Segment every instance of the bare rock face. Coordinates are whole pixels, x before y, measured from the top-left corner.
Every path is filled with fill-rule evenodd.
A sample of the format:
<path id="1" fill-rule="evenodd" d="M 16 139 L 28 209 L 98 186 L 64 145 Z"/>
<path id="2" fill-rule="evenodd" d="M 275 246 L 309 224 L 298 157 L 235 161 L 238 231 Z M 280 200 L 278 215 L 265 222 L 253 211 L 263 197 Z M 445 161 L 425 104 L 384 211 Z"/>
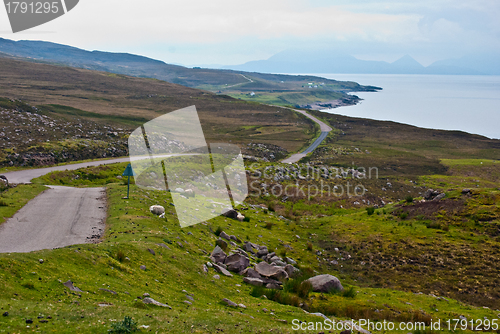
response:
<path id="1" fill-rule="evenodd" d="M 320 292 L 327 293 L 333 290 L 345 290 L 341 284 L 340 280 L 334 276 L 327 274 L 315 276 L 305 281 L 311 283 L 314 292 Z"/>
<path id="2" fill-rule="evenodd" d="M 248 267 L 250 263 L 249 259 L 241 254 L 237 253 L 236 253 L 227 257 L 224 263 L 226 264 L 228 270 L 235 272 L 240 272 L 247 268 Z"/>
<path id="3" fill-rule="evenodd" d="M 218 263 L 224 263 L 226 259 L 227 256 L 225 252 L 218 246 L 216 246 L 211 255 L 212 259 L 213 257 L 213 262 Z"/>
<path id="4" fill-rule="evenodd" d="M 165 208 L 162 206 L 158 205 L 154 205 L 150 207 L 150 212 L 154 214 L 159 216 L 165 213 Z"/>

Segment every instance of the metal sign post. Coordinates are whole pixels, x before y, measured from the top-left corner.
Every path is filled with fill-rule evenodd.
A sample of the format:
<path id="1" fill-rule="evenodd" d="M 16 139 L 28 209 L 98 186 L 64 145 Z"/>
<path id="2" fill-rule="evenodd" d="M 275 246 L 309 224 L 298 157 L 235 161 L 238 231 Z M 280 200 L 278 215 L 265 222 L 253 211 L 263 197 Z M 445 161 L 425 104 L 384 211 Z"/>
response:
<path id="1" fill-rule="evenodd" d="M 128 165 L 125 170 L 122 176 L 127 176 L 128 178 L 127 196 L 126 199 L 129 199 L 130 181 L 130 177 L 132 176 L 135 176 L 135 174 L 132 168 L 131 164 L 128 164 Z"/>

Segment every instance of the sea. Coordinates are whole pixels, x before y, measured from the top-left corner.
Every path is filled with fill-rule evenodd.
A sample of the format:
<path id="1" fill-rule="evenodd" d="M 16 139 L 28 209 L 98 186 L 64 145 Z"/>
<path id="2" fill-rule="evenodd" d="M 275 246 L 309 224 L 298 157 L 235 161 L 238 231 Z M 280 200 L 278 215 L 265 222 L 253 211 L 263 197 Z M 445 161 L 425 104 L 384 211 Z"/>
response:
<path id="1" fill-rule="evenodd" d="M 363 99 L 358 105 L 324 110 L 322 111 L 348 116 L 399 122 L 425 128 L 451 130 L 459 130 L 491 138 L 500 139 L 500 76 L 458 75 L 398 75 L 360 74 L 314 74 L 315 76 L 344 81 L 353 81 L 363 85 L 370 85 L 384 88 L 376 92 L 359 92 L 351 93 Z"/>

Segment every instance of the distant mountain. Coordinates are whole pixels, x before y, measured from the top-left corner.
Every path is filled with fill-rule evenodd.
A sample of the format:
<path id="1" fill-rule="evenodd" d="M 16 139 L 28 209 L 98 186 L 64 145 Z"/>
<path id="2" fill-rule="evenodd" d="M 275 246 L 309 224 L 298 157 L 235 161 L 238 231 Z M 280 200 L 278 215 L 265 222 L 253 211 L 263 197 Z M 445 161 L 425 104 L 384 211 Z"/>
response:
<path id="1" fill-rule="evenodd" d="M 406 55 L 392 63 L 381 61 L 373 61 L 361 60 L 350 55 L 339 53 L 333 50 L 314 51 L 304 50 L 289 50 L 278 53 L 266 60 L 251 61 L 241 65 L 226 66 L 223 68 L 244 71 L 255 71 L 267 73 L 338 73 L 361 74 L 460 74 L 464 75 L 475 74 L 500 74 L 500 64 L 498 56 L 478 57 L 465 57 L 455 60 L 444 60 L 425 67 L 410 56 Z"/>
<path id="2" fill-rule="evenodd" d="M 468 68 L 478 74 L 500 75 L 500 55 L 496 54 L 476 54 L 472 55 L 468 55 L 460 58 L 449 59 L 438 61 L 432 64 L 427 67 L 429 69 L 439 68 L 448 69 L 464 68 Z"/>
<path id="3" fill-rule="evenodd" d="M 380 89 L 375 87 L 363 86 L 349 82 L 343 82 L 311 76 L 298 76 L 257 73 L 250 73 L 225 69 L 211 69 L 198 67 L 188 68 L 183 66 L 168 64 L 162 61 L 156 60 L 142 56 L 125 53 L 116 53 L 97 51 L 89 51 L 65 45 L 41 41 L 16 41 L 0 38 L 0 57 L 18 57 L 38 62 L 54 63 L 92 70 L 96 70 L 139 77 L 153 78 L 189 87 L 205 89 L 212 87 L 231 87 L 246 88 L 254 90 L 258 90 L 255 83 L 246 76 L 250 76 L 266 82 L 269 90 L 289 90 L 301 82 L 325 82 L 336 86 L 338 90 L 346 92 Z M 285 87 L 279 83 L 290 83 L 289 87 Z"/>

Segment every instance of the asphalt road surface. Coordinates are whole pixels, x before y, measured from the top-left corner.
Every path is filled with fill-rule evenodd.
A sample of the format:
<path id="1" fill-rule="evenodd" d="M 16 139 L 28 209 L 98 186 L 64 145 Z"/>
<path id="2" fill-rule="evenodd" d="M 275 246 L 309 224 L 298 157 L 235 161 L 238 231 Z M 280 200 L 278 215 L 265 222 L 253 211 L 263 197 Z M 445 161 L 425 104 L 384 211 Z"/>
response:
<path id="1" fill-rule="evenodd" d="M 97 242 L 105 229 L 106 205 L 105 188 L 78 188 L 52 186 L 29 202 L 12 217 L 0 226 L 0 253 L 21 252 L 26 252 L 63 247 L 70 245 Z"/>
<path id="2" fill-rule="evenodd" d="M 309 118 L 315 122 L 320 126 L 321 133 L 320 135 L 313 144 L 309 146 L 306 150 L 300 153 L 295 154 L 286 159 L 281 162 L 285 163 L 294 163 L 298 161 L 304 157 L 309 153 L 314 151 L 323 141 L 327 136 L 328 132 L 332 131 L 332 128 L 323 122 L 319 120 L 315 117 L 302 110 L 298 110 L 294 109 L 294 111 L 298 112 Z"/>

